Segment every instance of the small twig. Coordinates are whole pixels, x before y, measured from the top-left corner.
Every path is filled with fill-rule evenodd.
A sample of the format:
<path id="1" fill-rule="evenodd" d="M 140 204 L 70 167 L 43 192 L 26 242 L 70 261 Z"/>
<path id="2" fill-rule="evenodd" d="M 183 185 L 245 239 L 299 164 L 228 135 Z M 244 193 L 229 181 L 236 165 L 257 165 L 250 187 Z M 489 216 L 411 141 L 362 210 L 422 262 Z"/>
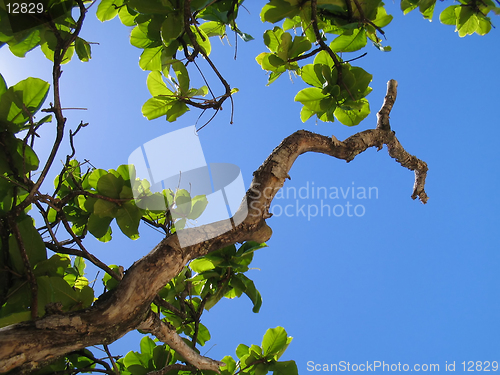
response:
<path id="1" fill-rule="evenodd" d="M 103 343 L 103 347 L 111 363 L 115 374 L 119 375 L 120 373 L 120 372 L 115 362 L 113 357 L 110 352 L 109 349 L 108 345 L 104 344 Z"/>
<path id="2" fill-rule="evenodd" d="M 288 59 L 287 63 L 299 61 L 313 56 L 323 50 L 322 48 L 318 48 L 306 54 L 290 59 Z"/>
<path id="3" fill-rule="evenodd" d="M 119 281 L 123 278 L 97 258 L 94 255 L 87 251 L 79 237 L 74 233 L 62 211 L 61 210 L 60 214 L 62 222 L 66 230 L 74 240 L 81 250 L 82 252 L 86 254 L 85 258 L 92 262 L 94 265 L 103 270 L 116 280 Z"/>
<path id="4" fill-rule="evenodd" d="M 378 31 L 385 37 L 385 32 L 379 27 L 372 22 L 372 21 L 365 17 L 364 10 L 363 10 L 361 5 L 358 0 L 353 0 L 360 15 L 360 18 L 362 22 L 370 24 L 372 26 Z M 350 0 L 346 1 L 349 2 L 350 2 Z"/>
<path id="5" fill-rule="evenodd" d="M 82 0 L 76 0 L 80 9 L 80 15 L 74 31 L 67 40 L 63 40 L 59 31 L 52 20 L 47 23 L 54 33 L 57 40 L 57 44 L 54 53 L 54 61 L 52 73 L 53 80 L 54 104 L 51 108 L 56 118 L 57 125 L 56 128 L 56 137 L 50 153 L 37 181 L 31 189 L 27 198 L 17 206 L 18 214 L 27 207 L 33 200 L 35 194 L 45 179 L 52 165 L 61 144 L 63 137 L 66 120 L 62 113 L 60 97 L 60 87 L 59 80 L 62 73 L 61 68 L 61 64 L 65 54 L 69 47 L 76 39 L 81 30 L 85 18 L 86 10 Z"/>
<path id="6" fill-rule="evenodd" d="M 70 145 L 72 152 L 70 155 L 67 155 L 66 165 L 69 165 L 69 162 L 71 158 L 75 156 L 76 151 L 74 147 L 73 140 L 76 135 L 81 129 L 82 128 L 87 126 L 89 124 L 87 123 L 83 123 L 83 121 L 81 121 L 74 133 L 71 129 L 70 132 Z"/>
<path id="7" fill-rule="evenodd" d="M 391 130 L 389 120 L 390 116 L 389 116 L 395 102 L 397 94 L 397 85 L 398 85 L 396 80 L 390 79 L 387 84 L 387 93 L 384 100 L 383 104 L 381 108 L 377 114 L 377 124 L 376 128 L 379 129 L 389 131 Z"/>
<path id="8" fill-rule="evenodd" d="M 366 56 L 367 54 L 367 52 L 366 52 L 361 55 L 357 57 L 353 58 L 349 60 L 345 60 L 344 62 L 347 63 L 360 59 Z"/>
<path id="9" fill-rule="evenodd" d="M 52 229 L 52 227 L 48 220 L 47 215 L 47 213 L 42 206 L 39 201 L 35 201 L 35 204 L 38 208 L 46 225 L 46 227 L 49 233 L 52 240 L 56 245 L 57 246 L 59 246 L 59 242 Z"/>
<path id="10" fill-rule="evenodd" d="M 95 363 L 100 365 L 104 367 L 105 370 L 100 369 L 90 368 L 87 370 L 92 370 L 88 372 L 97 372 L 111 374 L 115 374 L 112 369 L 107 362 L 97 358 L 89 351 L 88 351 L 80 350 L 82 351 L 77 351 L 72 353 L 85 357 L 89 359 Z M 117 371 L 116 374 L 120 374 Z"/>
<path id="11" fill-rule="evenodd" d="M 158 295 L 157 295 L 153 301 L 156 305 L 164 308 L 171 311 L 176 315 L 183 319 L 185 319 L 185 313 L 184 313 L 178 309 L 176 307 L 165 300 Z"/>

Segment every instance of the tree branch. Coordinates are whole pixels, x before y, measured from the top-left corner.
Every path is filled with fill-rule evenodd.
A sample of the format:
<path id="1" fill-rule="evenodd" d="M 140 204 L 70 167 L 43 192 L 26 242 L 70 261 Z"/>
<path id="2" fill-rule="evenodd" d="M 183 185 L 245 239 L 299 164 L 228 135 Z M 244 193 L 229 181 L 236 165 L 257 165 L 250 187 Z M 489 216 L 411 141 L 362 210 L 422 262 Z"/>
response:
<path id="1" fill-rule="evenodd" d="M 396 99 L 397 93 L 397 85 L 398 85 L 396 80 L 390 79 L 387 84 L 387 93 L 385 97 L 384 102 L 381 108 L 377 114 L 377 129 L 385 130 L 390 131 L 389 116 Z"/>
<path id="2" fill-rule="evenodd" d="M 228 225 L 225 221 L 194 228 L 184 229 L 184 235 L 189 235 L 195 244 L 184 248 L 180 246 L 177 233 L 165 238 L 147 255 L 133 264 L 127 271 L 117 287 L 103 296 L 91 307 L 85 310 L 63 314 L 49 315 L 35 321 L 24 322 L 0 329 L 0 372 L 16 369 L 21 372 L 37 368 L 70 352 L 94 345 L 111 343 L 131 330 L 146 327 L 184 356 L 190 363 L 199 368 L 217 370 L 218 362 L 198 355 L 177 336 L 173 336 L 164 325 L 158 326 L 149 306 L 161 288 L 179 273 L 189 261 L 231 244 L 252 240 L 265 243 L 271 236 L 272 231 L 265 221 L 271 216 L 268 210 L 275 195 L 289 177 L 289 171 L 298 156 L 307 152 L 322 153 L 348 162 L 370 147 L 382 148 L 384 144 L 388 147 L 389 155 L 403 166 L 415 172 L 415 183 L 412 197 L 426 203 L 428 199 L 424 189 L 427 167 L 426 163 L 411 155 L 403 148 L 393 132 L 381 129 L 371 129 L 356 134 L 341 142 L 336 139 L 303 130 L 297 131 L 283 140 L 256 171 L 245 200 L 233 219 L 240 224 L 227 232 L 219 229 Z M 219 236 L 212 233 L 224 233 Z"/>
<path id="3" fill-rule="evenodd" d="M 190 347 L 186 343 L 177 333 L 174 327 L 173 327 L 159 319 L 158 315 L 152 312 L 150 312 L 147 319 L 140 325 L 139 329 L 154 335 L 161 341 L 165 343 L 183 357 L 188 362 L 199 369 L 210 370 L 220 373 L 219 366 L 225 366 L 224 362 L 216 361 L 210 358 L 201 356 Z"/>

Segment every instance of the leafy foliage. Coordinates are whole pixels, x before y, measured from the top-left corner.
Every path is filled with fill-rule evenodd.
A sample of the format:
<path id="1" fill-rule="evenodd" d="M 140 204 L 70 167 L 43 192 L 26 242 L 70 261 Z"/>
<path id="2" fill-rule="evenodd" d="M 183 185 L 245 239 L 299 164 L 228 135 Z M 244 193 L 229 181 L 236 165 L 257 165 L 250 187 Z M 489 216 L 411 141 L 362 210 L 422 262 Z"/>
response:
<path id="1" fill-rule="evenodd" d="M 148 181 L 136 178 L 134 166 L 124 165 L 108 171 L 74 159 L 73 137 L 87 124 L 81 123 L 69 134 L 72 154 L 68 155 L 51 191 L 40 192 L 60 146 L 66 122 L 61 110 L 59 87 L 61 65 L 69 62 L 75 55 L 84 63 L 92 58 L 91 44 L 79 36 L 89 1 L 71 0 L 43 0 L 43 13 L 35 16 L 27 13 L 11 14 L 4 4 L 0 5 L 0 46 L 7 46 L 16 57 L 23 57 L 37 46 L 54 65 L 54 102 L 42 110 L 50 89 L 49 83 L 37 78 L 29 77 L 9 87 L 0 74 L 0 327 L 53 314 L 62 314 L 91 307 L 96 302 L 96 289 L 85 276 L 86 260 L 105 271 L 102 282 L 106 291 L 115 290 L 124 274 L 121 265 L 106 265 L 87 250 L 83 242 L 89 234 L 103 242 L 112 241 L 112 227 L 118 227 L 125 236 L 133 240 L 138 238 L 140 226 L 145 224 L 163 231 L 166 238 L 200 217 L 208 203 L 205 196 L 194 196 L 182 189 L 152 192 Z M 285 72 L 299 77 L 307 86 L 296 93 L 295 100 L 303 105 L 299 118 L 304 122 L 314 116 L 325 122 L 338 121 L 347 126 L 358 125 L 371 112 L 367 98 L 372 75 L 345 58 L 371 44 L 381 51 L 390 51 L 390 47 L 383 45 L 385 28 L 392 20 L 381 0 L 271 0 L 261 9 L 260 20 L 274 25 L 262 35 L 267 51 L 258 55 L 255 60 L 269 75 L 267 85 L 273 83 Z M 142 114 L 150 120 L 162 117 L 172 123 L 191 108 L 220 110 L 223 103 L 235 93 L 211 59 L 211 37 L 224 38 L 230 30 L 247 42 L 254 38 L 240 30 L 236 22 L 243 0 L 101 0 L 97 6 L 97 18 L 103 22 L 118 17 L 124 25 L 131 28 L 130 43 L 140 49 L 139 68 L 150 71 L 146 83 L 151 96 L 142 107 Z M 249 297 L 256 314 L 262 305 L 262 298 L 253 281 L 247 276 L 255 251 L 267 245 L 248 241 L 237 248 L 232 244 L 193 261 L 160 290 L 150 307 L 196 351 L 210 340 L 210 332 L 201 322 L 201 313 L 212 308 L 223 298 Z M 108 362 L 100 360 L 88 349 L 73 352 L 42 369 L 39 373 L 111 371 L 114 365 L 122 374 L 141 374 L 165 369 L 179 373 L 195 372 L 175 350 L 144 335 L 138 352 L 130 352 L 115 363 L 110 354 Z M 281 326 L 266 331 L 260 346 L 239 344 L 236 350 L 237 361 L 230 356 L 223 357 L 222 374 L 298 374 L 294 361 L 278 361 L 292 340 Z M 500 14 L 499 4 L 491 0 L 462 0 L 444 9 L 438 17 L 443 24 L 454 25 L 460 37 L 475 33 L 485 36 L 491 29 L 490 13 Z M 202 57 L 225 89 L 215 95 L 208 82 L 200 87 L 191 87 L 193 67 Z M 54 120 L 57 134 L 51 153 L 46 160 L 40 160 L 35 145 L 38 129 Z M 434 16 L 435 0 L 401 0 L 401 8 L 404 14 L 418 8 L 424 18 L 431 20 Z"/>

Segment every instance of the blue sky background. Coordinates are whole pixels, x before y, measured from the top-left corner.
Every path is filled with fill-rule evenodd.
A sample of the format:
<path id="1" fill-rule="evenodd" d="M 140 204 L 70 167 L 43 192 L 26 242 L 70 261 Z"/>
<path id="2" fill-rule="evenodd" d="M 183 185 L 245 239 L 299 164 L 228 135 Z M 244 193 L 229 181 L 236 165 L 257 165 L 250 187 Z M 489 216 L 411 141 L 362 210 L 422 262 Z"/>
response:
<path id="1" fill-rule="evenodd" d="M 373 113 L 357 127 L 309 121 L 302 125 L 299 116 L 301 105 L 292 101 L 297 91 L 306 86 L 297 77 L 291 83 L 286 74 L 266 88 L 267 77 L 254 58 L 265 50 L 261 34 L 273 25 L 260 23 L 259 14 L 265 0 L 244 2 L 249 12 L 240 11 L 239 28 L 255 37 L 253 42 L 238 41 L 238 59 L 234 60 L 234 35 L 229 36 L 232 46 L 213 40 L 212 58 L 229 83 L 241 91 L 235 95 L 234 124 L 230 125 L 230 105 L 199 133 L 207 162 L 228 162 L 240 166 L 247 188 L 254 172 L 282 139 L 300 128 L 343 139 L 359 131 L 376 127 L 376 114 L 382 103 L 389 78 L 399 81 L 397 101 L 391 114 L 391 125 L 405 149 L 430 165 L 426 189 L 430 198 L 427 206 L 410 199 L 415 176 L 389 157 L 386 150 L 368 150 L 349 164 L 322 154 L 303 154 L 294 165 L 284 188 L 310 186 L 331 188 L 376 187 L 378 199 L 326 199 L 324 205 L 363 205 L 364 216 L 312 217 L 279 215 L 279 206 L 321 206 L 319 199 L 275 199 L 272 209 L 277 214 L 267 221 L 274 233 L 266 248 L 258 251 L 249 274 L 264 298 L 260 314 L 252 314 L 249 299 L 224 300 L 201 318 L 213 337 L 200 352 L 217 359 L 234 354 L 237 344 L 259 344 L 266 329 L 282 325 L 294 339 L 283 358 L 296 360 L 300 373 L 308 373 L 307 362 L 324 363 L 384 361 L 389 364 L 439 364 L 442 372 L 446 363 L 456 362 L 456 373 L 463 372 L 463 361 L 500 361 L 500 263 L 498 230 L 499 182 L 498 64 L 500 60 L 500 32 L 495 28 L 488 35 L 459 38 L 452 27 L 426 21 L 416 12 L 403 17 L 398 4 L 388 3 L 387 10 L 396 17 L 386 29 L 387 43 L 393 51 L 385 54 L 368 45 L 367 56 L 353 63 L 374 75 L 369 99 Z M 145 82 L 147 74 L 138 67 L 139 50 L 128 43 L 129 30 L 117 20 L 101 24 L 95 17 L 96 5 L 88 15 L 81 36 L 88 41 L 100 43 L 92 46 L 92 59 L 88 64 L 75 60 L 62 68 L 62 102 L 64 107 L 86 107 L 87 111 L 67 111 L 68 126 L 74 129 L 81 120 L 91 123 L 76 137 L 77 159 L 89 159 L 95 167 L 109 169 L 126 163 L 131 152 L 144 143 L 168 132 L 194 124 L 200 112 L 192 110 L 173 125 L 162 119 L 147 121 L 140 113 L 141 105 L 150 97 Z M 102 244 L 89 236 L 86 247 L 106 263 L 120 263 L 126 268 L 161 241 L 161 235 L 143 226 L 140 240 L 131 241 L 115 229 L 113 242 Z M 37 49 L 22 59 L 14 58 L 6 47 L 0 49 L 0 71 L 10 86 L 30 75 L 51 81 L 51 65 Z M 113 355 L 139 349 L 138 334 L 132 333 L 112 346 Z M 36 150 L 41 158 L 48 153 L 54 134 L 49 125 L 41 130 Z M 190 156 L 166 152 L 165 161 Z M 450 4 L 438 3 L 438 11 Z M 58 155 L 63 161 L 66 149 Z"/>

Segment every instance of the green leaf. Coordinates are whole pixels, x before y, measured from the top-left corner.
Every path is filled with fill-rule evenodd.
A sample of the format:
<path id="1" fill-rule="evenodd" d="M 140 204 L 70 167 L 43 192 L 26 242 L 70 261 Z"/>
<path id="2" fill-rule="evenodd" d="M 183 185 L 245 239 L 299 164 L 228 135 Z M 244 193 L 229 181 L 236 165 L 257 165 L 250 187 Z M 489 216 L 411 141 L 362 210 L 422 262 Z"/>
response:
<path id="1" fill-rule="evenodd" d="M 39 276 L 41 277 L 37 277 L 39 305 L 39 314 L 43 314 L 45 307 L 48 303 L 60 302 L 66 311 L 74 307 L 78 308 L 79 303 L 78 294 L 63 278 L 57 277 Z"/>
<path id="2" fill-rule="evenodd" d="M 172 41 L 178 38 L 184 31 L 184 24 L 183 15 L 179 12 L 173 12 L 168 14 L 166 18 L 163 22 L 161 28 L 161 34 L 164 44 L 167 45 Z"/>
<path id="3" fill-rule="evenodd" d="M 191 210 L 191 198 L 189 194 L 190 193 L 185 192 L 185 190 L 181 190 L 176 194 L 175 201 L 176 206 L 175 211 L 175 213 L 181 217 L 187 217 L 189 214 Z"/>
<path id="4" fill-rule="evenodd" d="M 275 23 L 285 18 L 292 18 L 300 13 L 300 8 L 301 7 L 297 6 L 298 1 L 296 0 L 289 1 L 281 0 L 271 0 L 263 7 L 260 15 L 262 22 L 266 22 Z"/>
<path id="5" fill-rule="evenodd" d="M 265 334 L 263 338 L 261 346 L 263 351 L 264 356 L 268 357 L 268 356 L 276 354 L 286 345 L 287 339 L 287 333 L 283 327 L 275 327 L 277 328 L 268 329 Z"/>
<path id="6" fill-rule="evenodd" d="M 317 64 L 308 64 L 301 68 L 300 73 L 301 78 L 308 84 L 315 87 L 319 88 L 323 88 L 323 86 L 326 81 L 323 75 L 323 69 L 321 68 L 325 65 Z"/>
<path id="7" fill-rule="evenodd" d="M 259 312 L 262 305 L 262 298 L 260 293 L 256 288 L 254 282 L 244 275 L 244 274 L 240 273 L 234 276 L 238 278 L 245 284 L 246 288 L 243 292 L 249 297 L 253 304 L 253 309 L 251 310 L 255 313 Z"/>
<path id="8" fill-rule="evenodd" d="M 139 66 L 144 70 L 149 70 L 153 71 L 162 69 L 161 59 L 162 51 L 164 47 L 162 46 L 156 46 L 158 47 L 145 48 L 139 59 Z"/>
<path id="9" fill-rule="evenodd" d="M 101 0 L 98 6 L 96 14 L 97 18 L 102 22 L 110 20 L 116 17 L 118 13 L 119 8 L 124 4 L 124 0 Z"/>
<path id="10" fill-rule="evenodd" d="M 128 5 L 137 11 L 144 14 L 167 14 L 173 10 L 168 1 L 148 0 L 129 0 Z"/>
<path id="11" fill-rule="evenodd" d="M 47 28 L 40 34 L 41 42 L 41 49 L 44 54 L 49 61 L 54 61 L 54 52 L 58 45 L 57 38 L 53 31 Z M 63 65 L 71 61 L 75 49 L 72 44 L 66 51 L 61 62 Z M 67 40 L 71 37 L 70 30 L 68 27 L 58 24 L 56 25 L 60 26 L 59 33 L 61 38 Z"/>
<path id="12" fill-rule="evenodd" d="M 221 373 L 223 375 L 233 375 L 236 371 L 236 367 L 237 365 L 235 360 L 230 356 L 226 356 L 222 358 L 222 362 L 226 364 L 226 366 L 220 367 Z"/>
<path id="13" fill-rule="evenodd" d="M 197 273 L 201 273 L 210 270 L 214 269 L 215 267 L 214 263 L 210 260 L 206 258 L 199 258 L 190 262 L 189 265 L 190 268 Z"/>
<path id="14" fill-rule="evenodd" d="M 131 239 L 135 240 L 135 239 L 139 238 L 139 234 L 138 229 L 142 215 L 141 211 L 136 205 L 131 202 L 125 202 L 118 210 L 116 216 L 116 220 L 119 227 L 124 234 Z"/>
<path id="15" fill-rule="evenodd" d="M 298 369 L 296 364 L 295 361 L 291 360 L 290 361 L 276 362 L 270 365 L 269 370 L 273 371 L 273 375 L 298 375 Z"/>
<path id="16" fill-rule="evenodd" d="M 111 173 L 108 173 L 101 176 L 98 181 L 96 186 L 98 193 L 104 196 L 111 198 L 120 198 L 120 193 L 124 185 L 123 178 L 117 177 Z"/>
<path id="17" fill-rule="evenodd" d="M 3 76 L 0 73 L 0 95 L 1 95 L 5 92 L 7 91 L 7 85 L 5 81 Z"/>
<path id="18" fill-rule="evenodd" d="M 183 102 L 179 100 L 176 100 L 176 101 L 169 103 L 166 113 L 166 117 L 167 121 L 171 122 L 175 122 L 177 119 L 179 117 L 188 111 L 189 111 L 189 107 Z"/>
<path id="19" fill-rule="evenodd" d="M 167 64 L 172 67 L 174 71 L 177 78 L 177 82 L 176 82 L 179 88 L 179 91 L 182 96 L 185 96 L 189 90 L 190 81 L 188 72 L 185 66 L 181 61 L 177 60 L 172 60 L 172 62 L 168 63 Z"/>
<path id="20" fill-rule="evenodd" d="M 150 47 L 156 43 L 156 41 L 150 39 L 140 26 L 135 26 L 132 30 L 130 36 L 130 43 L 134 46 L 138 48 L 144 49 Z"/>
<path id="21" fill-rule="evenodd" d="M 276 26 L 271 30 L 267 30 L 264 34 L 263 39 L 264 37 L 264 42 L 267 47 L 270 51 L 274 53 L 278 52 L 279 47 L 281 43 L 282 37 L 284 33 L 284 32 L 280 27 Z M 286 34 L 290 35 L 289 33 Z"/>
<path id="22" fill-rule="evenodd" d="M 4 122 L 9 124 L 7 130 L 14 132 L 18 132 L 23 128 L 19 125 L 25 124 L 29 119 L 33 115 L 38 111 L 46 99 L 50 85 L 46 82 L 40 79 L 31 77 L 17 83 L 4 92 L 0 98 L 0 123 Z"/>
<path id="23" fill-rule="evenodd" d="M 107 273 L 106 272 L 102 280 L 104 285 L 108 291 L 114 289 L 118 284 L 120 282 Z M 115 272 L 115 273 L 119 274 L 121 273 L 120 268 L 118 265 L 109 265 L 109 268 Z"/>
<path id="24" fill-rule="evenodd" d="M 224 23 L 215 21 L 209 21 L 200 25 L 199 28 L 203 30 L 208 37 L 217 36 L 222 37 L 227 34 L 226 33 L 226 26 Z"/>
<path id="25" fill-rule="evenodd" d="M 0 318 L 0 327 L 5 327 L 14 324 L 29 320 L 30 320 L 31 316 L 31 312 L 29 311 L 24 311 L 26 312 L 21 312 L 10 314 L 4 317 Z"/>
<path id="26" fill-rule="evenodd" d="M 115 218 L 117 213 L 118 207 L 115 203 L 101 199 L 99 199 L 95 202 L 94 207 L 94 214 L 97 215 L 102 218 L 107 217 Z"/>
<path id="27" fill-rule="evenodd" d="M 165 345 L 157 345 L 153 350 L 153 361 L 155 369 L 159 370 L 164 368 L 169 357 L 169 351 L 167 351 Z"/>
<path id="28" fill-rule="evenodd" d="M 297 101 L 301 103 L 306 107 L 311 110 L 317 112 L 322 111 L 321 104 L 321 100 L 328 97 L 324 94 L 323 94 L 321 89 L 316 87 L 307 88 L 302 90 L 298 92 L 293 101 Z"/>
<path id="29" fill-rule="evenodd" d="M 479 22 L 477 17 L 473 10 L 470 7 L 462 6 L 456 9 L 457 15 L 457 29 L 460 37 L 464 37 L 464 36 L 473 34 L 479 26 Z"/>
<path id="30" fill-rule="evenodd" d="M 102 240 L 103 238 L 103 242 L 107 242 L 104 238 L 110 230 L 110 224 L 114 217 L 101 217 L 95 214 L 91 214 L 88 221 L 88 229 L 91 234 L 95 237 Z"/>
<path id="31" fill-rule="evenodd" d="M 154 71 L 149 74 L 147 80 L 147 85 L 148 89 L 152 96 L 172 96 L 174 95 L 172 91 L 168 89 L 165 83 L 162 78 L 162 74 L 158 71 Z"/>
<path id="32" fill-rule="evenodd" d="M 36 47 L 40 44 L 40 30 L 35 29 L 25 38 L 21 41 L 14 44 L 9 44 L 9 48 L 12 53 L 16 56 L 21 58 L 25 57 L 26 53 L 30 51 Z"/>
<path id="33" fill-rule="evenodd" d="M 335 64 L 333 60 L 329 54 L 325 51 L 321 51 L 316 55 L 313 63 L 316 64 L 320 64 L 328 66 L 331 70 L 335 68 Z"/>
<path id="34" fill-rule="evenodd" d="M 80 60 L 84 62 L 88 62 L 90 60 L 91 56 L 91 49 L 90 44 L 83 39 L 79 37 L 78 36 L 75 42 L 75 49 L 78 56 Z"/>
<path id="35" fill-rule="evenodd" d="M 29 260 L 31 267 L 33 267 L 37 264 L 47 259 L 45 245 L 38 231 L 35 229 L 33 219 L 27 216 L 19 222 L 17 224 L 23 246 Z M 10 258 L 15 270 L 18 274 L 25 275 L 24 265 L 18 244 L 18 242 L 12 233 L 9 238 L 9 252 Z"/>
<path id="36" fill-rule="evenodd" d="M 68 256 L 64 256 L 59 254 L 54 254 L 48 259 L 38 262 L 34 268 L 34 276 L 42 276 L 57 277 L 55 276 L 63 277 L 66 270 L 70 265 L 70 260 Z"/>
<path id="37" fill-rule="evenodd" d="M 348 126 L 352 126 L 357 125 L 365 118 L 369 115 L 370 111 L 369 105 L 367 99 L 362 99 L 358 101 L 350 104 L 357 106 L 359 108 L 350 108 L 348 103 L 344 106 L 337 107 L 334 113 L 336 118 L 343 124 Z"/>
<path id="38" fill-rule="evenodd" d="M 211 51 L 211 45 L 210 41 L 208 37 L 203 30 L 195 27 L 196 26 L 191 26 L 191 30 L 194 35 L 196 39 L 196 41 L 200 47 L 207 56 L 210 55 Z M 189 39 L 186 33 L 187 43 L 191 45 L 191 41 Z"/>
<path id="39" fill-rule="evenodd" d="M 136 25 L 134 21 L 138 13 L 134 11 L 128 6 L 124 6 L 119 9 L 118 14 L 119 18 L 123 25 L 131 27 Z"/>
<path id="40" fill-rule="evenodd" d="M 432 19 L 435 6 L 436 0 L 420 0 L 419 3 L 419 9 L 424 18 L 431 20 Z"/>
<path id="41" fill-rule="evenodd" d="M 168 104 L 175 100 L 174 98 L 160 98 L 162 99 L 154 98 L 149 98 L 142 107 L 142 112 L 143 116 L 150 120 L 158 118 L 166 115 L 169 109 L 170 108 Z"/>
<path id="42" fill-rule="evenodd" d="M 352 32 L 352 35 L 347 35 L 345 34 L 338 37 L 330 43 L 330 48 L 335 52 L 353 52 L 361 49 L 366 46 L 367 42 L 366 34 L 364 29 L 357 29 Z"/>
<path id="43" fill-rule="evenodd" d="M 297 57 L 301 55 L 305 52 L 309 50 L 312 46 L 311 42 L 305 37 L 301 36 L 295 36 L 293 40 L 292 44 L 289 49 L 288 54 L 289 58 L 293 58 Z"/>
<path id="44" fill-rule="evenodd" d="M 194 220 L 198 218 L 203 213 L 206 208 L 207 204 L 208 206 L 208 201 L 205 195 L 197 195 L 199 196 L 195 196 L 192 200 L 192 206 L 191 211 L 188 216 L 187 218 L 191 220 Z"/>
<path id="45" fill-rule="evenodd" d="M 148 336 L 146 336 L 141 339 L 140 344 L 140 349 L 141 353 L 147 355 L 148 357 L 152 357 L 153 355 L 153 351 L 156 346 L 155 342 Z"/>
<path id="46" fill-rule="evenodd" d="M 492 24 L 488 17 L 484 17 L 483 15 L 479 14 L 477 16 L 479 24 L 476 30 L 476 33 L 482 36 L 486 35 L 491 29 L 492 28 Z"/>
<path id="47" fill-rule="evenodd" d="M 386 26 L 392 21 L 393 17 L 392 15 L 388 15 L 385 8 L 383 6 L 379 6 L 378 8 L 377 15 L 376 19 L 373 21 L 374 25 L 379 26 L 377 27 L 382 28 Z"/>

